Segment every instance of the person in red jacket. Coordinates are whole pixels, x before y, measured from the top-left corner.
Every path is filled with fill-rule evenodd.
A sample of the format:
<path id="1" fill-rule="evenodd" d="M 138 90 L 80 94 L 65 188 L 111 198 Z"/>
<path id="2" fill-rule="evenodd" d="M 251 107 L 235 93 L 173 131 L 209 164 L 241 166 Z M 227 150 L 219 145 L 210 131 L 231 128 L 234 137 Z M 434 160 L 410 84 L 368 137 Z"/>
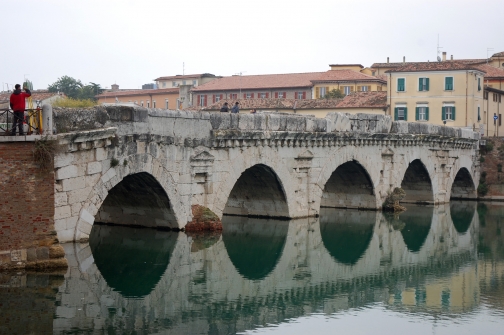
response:
<path id="1" fill-rule="evenodd" d="M 19 134 L 24 136 L 23 122 L 24 118 L 25 104 L 25 99 L 31 96 L 31 92 L 28 88 L 24 87 L 25 92 L 22 92 L 19 84 L 16 84 L 13 92 L 10 97 L 10 106 L 14 113 L 14 118 L 13 127 L 11 133 L 12 137 L 16 135 L 16 125 L 18 126 Z"/>

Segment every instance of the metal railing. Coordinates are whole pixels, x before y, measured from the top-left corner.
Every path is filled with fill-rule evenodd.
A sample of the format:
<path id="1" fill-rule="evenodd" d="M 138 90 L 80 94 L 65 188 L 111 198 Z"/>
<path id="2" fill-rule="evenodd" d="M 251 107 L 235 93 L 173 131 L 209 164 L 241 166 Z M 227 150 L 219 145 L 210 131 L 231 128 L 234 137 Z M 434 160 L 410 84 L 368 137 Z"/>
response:
<path id="1" fill-rule="evenodd" d="M 34 134 L 39 135 L 43 134 L 42 109 L 39 107 L 32 109 L 24 109 L 23 129 L 25 134 L 30 135 Z M 11 135 L 11 131 L 14 125 L 15 116 L 14 115 L 14 111 L 10 109 L 0 110 L 0 136 L 7 136 Z M 25 123 L 29 127 L 25 131 Z"/>

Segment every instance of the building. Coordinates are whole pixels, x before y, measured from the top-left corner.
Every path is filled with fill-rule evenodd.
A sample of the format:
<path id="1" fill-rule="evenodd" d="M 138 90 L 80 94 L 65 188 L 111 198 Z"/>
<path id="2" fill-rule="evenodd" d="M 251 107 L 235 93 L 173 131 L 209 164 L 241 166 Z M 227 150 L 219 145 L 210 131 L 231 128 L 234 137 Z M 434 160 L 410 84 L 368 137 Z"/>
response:
<path id="1" fill-rule="evenodd" d="M 504 113 L 504 90 L 500 90 L 495 88 L 489 87 L 485 87 L 484 91 L 483 118 L 482 122 L 484 123 L 484 136 L 493 137 L 504 136 L 504 129 L 502 126 L 502 117 Z"/>
<path id="2" fill-rule="evenodd" d="M 315 99 L 323 98 L 329 92 L 335 89 L 341 91 L 345 96 L 353 92 L 372 91 L 386 91 L 387 83 L 385 80 L 360 72 L 365 70 L 361 64 L 353 64 L 347 65 L 345 64 L 337 65 L 329 65 L 332 69 L 319 75 L 316 79 L 312 80 L 314 96 Z"/>
<path id="3" fill-rule="evenodd" d="M 357 114 L 357 113 L 378 114 L 385 114 L 386 109 L 387 91 L 377 92 L 373 90 L 368 92 L 354 92 L 341 99 L 306 99 L 302 100 L 294 99 L 277 99 L 273 98 L 257 99 L 241 99 L 237 100 L 240 104 L 240 113 L 247 113 L 254 109 L 258 112 L 292 113 L 303 115 L 313 115 L 320 118 L 324 118 L 329 112 L 339 112 Z M 218 112 L 226 100 L 223 99 L 202 109 L 203 111 Z M 231 108 L 235 101 L 232 100 L 228 102 Z"/>
<path id="4" fill-rule="evenodd" d="M 96 96 L 99 104 L 108 103 L 133 103 L 137 105 L 149 108 L 176 109 L 180 109 L 179 92 L 179 88 L 174 88 L 163 89 L 125 90 L 108 91 Z"/>
<path id="5" fill-rule="evenodd" d="M 37 108 L 37 104 L 41 106 L 44 104 L 51 104 L 52 102 L 66 96 L 62 93 L 54 92 L 50 92 L 47 90 L 34 90 L 33 89 L 31 99 L 32 97 L 33 107 Z M 13 92 L 0 92 L 0 109 L 10 109 L 10 97 Z M 28 109 L 28 101 L 26 101 L 26 106 Z"/>
<path id="6" fill-rule="evenodd" d="M 312 98 L 312 90 L 313 84 L 311 80 L 318 78 L 323 72 L 315 72 L 313 73 L 270 74 L 265 75 L 233 76 L 220 78 L 199 86 L 192 88 L 192 102 L 193 106 L 205 107 L 222 100 L 253 99 L 259 98 L 264 99 L 272 98 L 285 99 L 308 99 Z"/>
<path id="7" fill-rule="evenodd" d="M 474 65 L 457 62 L 445 61 L 443 62 L 428 62 L 408 63 L 385 72 L 389 75 L 387 101 L 389 108 L 388 112 L 393 116 L 394 120 L 401 120 L 427 122 L 440 125 L 445 124 L 457 127 L 471 127 L 479 130 L 482 123 L 484 80 L 485 72 Z"/>
<path id="8" fill-rule="evenodd" d="M 202 74 L 180 75 L 168 76 L 160 77 L 153 80 L 157 83 L 157 88 L 161 89 L 166 88 L 171 88 L 178 87 L 184 85 L 190 85 L 196 87 L 221 77 L 208 73 Z"/>

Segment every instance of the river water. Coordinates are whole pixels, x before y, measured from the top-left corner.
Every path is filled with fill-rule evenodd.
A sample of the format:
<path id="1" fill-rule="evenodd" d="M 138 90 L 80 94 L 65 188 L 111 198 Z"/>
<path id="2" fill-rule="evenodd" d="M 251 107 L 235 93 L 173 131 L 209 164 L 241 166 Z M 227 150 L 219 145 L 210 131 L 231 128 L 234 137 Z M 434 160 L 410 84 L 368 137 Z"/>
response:
<path id="1" fill-rule="evenodd" d="M 89 242 L 63 245 L 71 268 L 62 275 L 0 275 L 0 334 L 308 334 L 504 334 L 504 238 L 500 230 L 504 221 L 504 205 L 469 202 L 453 202 L 447 205 L 433 206 L 408 205 L 408 211 L 396 216 L 370 211 L 322 209 L 320 218 L 282 221 L 224 216 L 222 234 L 190 234 L 95 224 Z"/>

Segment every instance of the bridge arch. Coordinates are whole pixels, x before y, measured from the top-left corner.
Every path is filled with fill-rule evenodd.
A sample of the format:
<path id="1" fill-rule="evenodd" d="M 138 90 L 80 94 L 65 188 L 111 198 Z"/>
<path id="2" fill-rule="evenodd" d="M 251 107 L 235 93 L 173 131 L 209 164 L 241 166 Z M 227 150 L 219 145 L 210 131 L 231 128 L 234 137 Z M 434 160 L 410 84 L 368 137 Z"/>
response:
<path id="1" fill-rule="evenodd" d="M 401 181 L 401 187 L 406 193 L 406 195 L 402 202 L 417 203 L 434 203 L 434 195 L 433 182 L 431 178 L 432 173 L 429 173 L 428 169 L 422 160 L 417 158 L 410 161 Z"/>
<path id="2" fill-rule="evenodd" d="M 294 212 L 295 186 L 287 169 L 277 155 L 270 157 L 269 151 L 265 147 L 266 155 L 241 153 L 243 159 L 233 161 L 229 169 L 221 179 L 213 206 L 208 207 L 220 217 L 224 214 L 247 216 L 292 218 L 297 216 Z"/>
<path id="3" fill-rule="evenodd" d="M 376 194 L 376 186 L 379 179 L 379 169 L 374 169 L 370 167 L 379 157 L 374 157 L 368 153 L 355 152 L 347 147 L 334 153 L 324 166 L 318 177 L 316 184 L 317 186 L 314 191 L 313 200 L 316 208 L 320 211 L 320 207 L 346 208 L 355 208 L 378 209 L 382 206 Z"/>
<path id="4" fill-rule="evenodd" d="M 477 199 L 476 185 L 479 183 L 479 175 L 473 172 L 473 162 L 471 158 L 466 156 L 460 156 L 456 161 L 452 168 L 449 181 L 448 179 L 446 190 L 451 193 L 448 194 L 449 199 Z"/>
<path id="5" fill-rule="evenodd" d="M 190 209 L 183 208 L 171 173 L 165 169 L 160 161 L 151 155 L 144 153 L 126 157 L 126 164 L 120 164 L 115 167 L 110 167 L 92 187 L 86 202 L 82 205 L 75 231 L 75 240 L 87 239 L 98 213 L 98 218 L 105 221 L 111 218 L 99 210 L 103 205 L 107 206 L 118 202 L 130 188 L 151 187 L 149 199 L 144 204 L 148 204 L 152 208 L 155 204 L 162 205 L 158 214 L 163 215 L 163 220 L 153 220 L 148 223 L 144 220 L 137 221 L 137 223 L 129 221 L 125 223 L 147 226 L 162 226 L 170 228 L 181 228 L 186 224 Z M 133 182 L 133 185 L 128 185 L 128 182 Z M 163 199 L 163 193 L 167 197 Z M 133 220 L 134 216 L 127 220 Z M 126 219 L 126 214 L 122 218 Z M 111 196 L 110 200 L 106 199 Z"/>

